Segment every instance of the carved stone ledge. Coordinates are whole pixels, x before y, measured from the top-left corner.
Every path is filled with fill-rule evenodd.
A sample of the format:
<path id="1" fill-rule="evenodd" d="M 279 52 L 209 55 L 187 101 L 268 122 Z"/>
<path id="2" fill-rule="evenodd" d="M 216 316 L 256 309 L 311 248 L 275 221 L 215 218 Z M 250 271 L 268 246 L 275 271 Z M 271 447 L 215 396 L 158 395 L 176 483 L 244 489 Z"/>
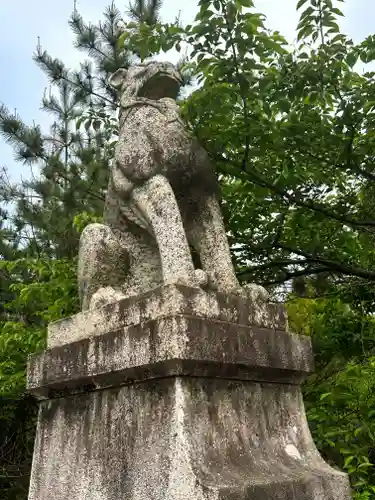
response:
<path id="1" fill-rule="evenodd" d="M 105 306 L 97 310 L 85 311 L 71 317 L 50 324 L 48 330 L 48 342 L 47 347 L 51 348 L 78 341 L 85 338 L 104 334 L 127 326 L 140 324 L 147 321 L 180 314 L 209 319 L 224 321 L 247 326 L 257 326 L 274 330 L 286 330 L 286 319 L 283 307 L 278 304 L 266 303 L 245 298 L 239 295 L 226 295 L 222 293 L 206 292 L 201 289 L 175 285 L 166 285 L 154 289 L 139 296 L 133 296 Z"/>
<path id="2" fill-rule="evenodd" d="M 314 367 L 310 339 L 285 332 L 256 327 L 252 327 L 220 321 L 181 315 L 176 315 L 148 321 L 145 323 L 123 327 L 103 335 L 90 337 L 70 344 L 48 350 L 42 354 L 32 356 L 29 363 L 28 378 L 29 391 L 39 397 L 56 397 L 56 394 L 67 394 L 87 391 L 90 386 L 92 390 L 107 387 L 116 386 L 149 379 L 183 375 L 188 376 L 213 377 L 276 382 L 301 383 Z"/>

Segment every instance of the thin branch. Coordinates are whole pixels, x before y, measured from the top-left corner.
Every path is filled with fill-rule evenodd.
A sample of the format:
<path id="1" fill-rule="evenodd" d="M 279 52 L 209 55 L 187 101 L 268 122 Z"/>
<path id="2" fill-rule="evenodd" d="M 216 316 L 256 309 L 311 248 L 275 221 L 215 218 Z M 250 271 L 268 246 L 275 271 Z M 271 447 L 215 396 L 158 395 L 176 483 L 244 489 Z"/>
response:
<path id="1" fill-rule="evenodd" d="M 321 268 L 316 268 L 306 269 L 289 273 L 283 278 L 267 281 L 262 282 L 263 286 L 269 286 L 280 285 L 295 278 L 314 275 L 330 271 L 330 268 L 326 267 L 319 267 Z"/>
<path id="2" fill-rule="evenodd" d="M 270 268 L 271 267 L 281 267 L 291 265 L 302 265 L 305 263 L 310 262 L 312 262 L 307 259 L 306 260 L 298 259 L 286 259 L 282 260 L 276 260 L 255 266 L 250 267 L 237 273 L 238 276 L 241 276 L 245 274 L 252 273 L 257 271 L 266 270 Z"/>
<path id="3" fill-rule="evenodd" d="M 342 274 L 355 276 L 363 278 L 368 280 L 375 281 L 375 272 L 373 271 L 358 267 L 349 265 L 344 263 L 340 263 L 323 258 L 317 257 L 309 253 L 299 249 L 297 249 L 281 243 L 277 243 L 275 247 L 304 257 L 308 260 L 329 268 L 330 269 Z"/>
<path id="4" fill-rule="evenodd" d="M 246 180 L 272 191 L 288 202 L 296 205 L 322 214 L 329 218 L 356 229 L 360 228 L 364 229 L 369 228 L 375 228 L 375 220 L 358 221 L 343 215 L 335 213 L 323 206 L 310 200 L 304 200 L 302 196 L 297 193 L 291 194 L 284 189 L 277 186 L 256 172 L 254 168 L 250 173 L 248 170 L 243 170 L 242 168 L 237 162 L 216 154 L 209 153 L 211 157 L 217 161 L 229 164 L 238 169 L 238 175 L 246 176 Z"/>

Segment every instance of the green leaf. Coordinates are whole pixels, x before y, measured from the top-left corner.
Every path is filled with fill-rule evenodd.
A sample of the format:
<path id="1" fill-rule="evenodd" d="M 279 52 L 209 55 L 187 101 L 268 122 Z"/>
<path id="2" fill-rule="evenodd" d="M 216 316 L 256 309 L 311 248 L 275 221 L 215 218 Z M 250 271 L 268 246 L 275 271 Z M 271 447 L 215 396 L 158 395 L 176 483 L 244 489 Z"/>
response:
<path id="1" fill-rule="evenodd" d="M 302 39 L 306 38 L 312 34 L 314 30 L 314 28 L 312 25 L 308 25 L 299 31 L 297 37 L 298 41 L 302 40 Z"/>
<path id="2" fill-rule="evenodd" d="M 329 392 L 322 394 L 320 397 L 320 401 L 322 401 L 328 397 L 332 395 L 332 393 L 330 392 Z"/>
<path id="3" fill-rule="evenodd" d="M 368 468 L 373 467 L 373 464 L 369 462 L 364 462 L 358 465 L 358 469 L 364 468 Z"/>
<path id="4" fill-rule="evenodd" d="M 125 43 L 125 40 L 129 38 L 130 37 L 130 33 L 128 31 L 124 31 L 118 38 L 117 43 L 117 47 L 118 49 L 122 49 Z"/>
<path id="5" fill-rule="evenodd" d="M 315 13 L 314 12 L 314 8 L 310 6 L 304 11 L 303 12 L 300 17 L 300 22 L 302 22 L 304 20 L 306 23 L 308 19 L 310 23 L 312 19 L 311 14 Z"/>
<path id="6" fill-rule="evenodd" d="M 298 10 L 309 0 L 299 0 L 297 4 L 297 5 L 296 9 Z"/>
<path id="7" fill-rule="evenodd" d="M 196 16 L 196 20 L 205 21 L 209 20 L 213 15 L 214 17 L 214 12 L 208 9 L 201 12 Z"/>
<path id="8" fill-rule="evenodd" d="M 94 120 L 93 123 L 93 127 L 95 131 L 98 131 L 100 129 L 101 125 L 101 121 L 99 120 Z"/>
<path id="9" fill-rule="evenodd" d="M 279 101 L 279 106 L 281 111 L 288 113 L 290 110 L 290 105 L 291 107 L 290 101 L 287 100 L 287 99 L 283 99 Z"/>
<path id="10" fill-rule="evenodd" d="M 352 52 L 351 52 L 347 54 L 346 59 L 347 64 L 352 68 L 356 63 L 358 59 L 358 55 Z"/>
<path id="11" fill-rule="evenodd" d="M 344 17 L 344 15 L 342 11 L 340 9 L 336 8 L 332 8 L 332 12 L 337 15 L 340 16 Z"/>
<path id="12" fill-rule="evenodd" d="M 251 8 L 255 6 L 254 5 L 253 0 L 236 0 L 237 3 L 243 7 L 247 8 Z"/>
<path id="13" fill-rule="evenodd" d="M 351 464 L 355 457 L 353 455 L 349 455 L 351 456 L 346 457 L 344 464 L 344 468 L 346 468 Z"/>

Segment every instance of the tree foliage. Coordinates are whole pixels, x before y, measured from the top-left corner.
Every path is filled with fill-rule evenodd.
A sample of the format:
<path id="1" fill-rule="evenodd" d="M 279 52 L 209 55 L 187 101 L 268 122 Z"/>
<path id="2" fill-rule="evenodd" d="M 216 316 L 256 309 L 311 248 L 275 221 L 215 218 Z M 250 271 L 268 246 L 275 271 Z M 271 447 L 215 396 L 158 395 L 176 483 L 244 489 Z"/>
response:
<path id="1" fill-rule="evenodd" d="M 49 322 L 78 312 L 78 302 L 74 262 L 67 260 L 55 260 L 48 258 L 22 258 L 14 260 L 0 260 L 0 272 L 3 283 L 8 283 L 5 303 L 1 302 L 0 328 L 0 489 L 5 492 L 2 498 L 15 500 L 27 498 L 30 469 L 34 440 L 37 407 L 36 401 L 25 392 L 25 368 L 28 355 L 42 350 L 45 346 L 47 326 Z M 1 301 L 5 300 L 2 293 Z"/>
<path id="2" fill-rule="evenodd" d="M 365 312 L 370 304 L 364 300 L 360 303 L 348 302 L 345 291 L 337 290 L 328 297 L 315 298 L 307 297 L 302 298 L 294 296 L 290 297 L 287 305 L 290 325 L 295 332 L 311 336 L 316 358 L 317 369 L 315 374 L 310 377 L 304 388 L 305 401 L 308 419 L 314 440 L 323 456 L 330 464 L 349 473 L 355 493 L 355 498 L 361 499 L 374 498 L 375 490 L 375 402 L 374 398 L 375 394 L 375 321 L 373 315 Z"/>

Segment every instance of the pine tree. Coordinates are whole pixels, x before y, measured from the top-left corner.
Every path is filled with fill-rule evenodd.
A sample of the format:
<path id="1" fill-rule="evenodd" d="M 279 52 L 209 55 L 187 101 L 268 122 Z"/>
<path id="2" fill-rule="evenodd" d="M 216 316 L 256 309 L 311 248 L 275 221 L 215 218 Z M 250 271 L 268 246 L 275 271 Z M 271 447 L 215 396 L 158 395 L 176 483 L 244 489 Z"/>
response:
<path id="1" fill-rule="evenodd" d="M 4 107 L 0 110 L 1 122 L 3 134 L 12 145 L 16 157 L 32 167 L 36 166 L 39 170 L 39 175 L 33 175 L 18 188 L 3 183 L 3 201 L 10 200 L 17 203 L 12 221 L 20 243 L 29 250 L 30 254 L 45 254 L 57 257 L 72 257 L 76 254 L 79 235 L 72 225 L 73 216 L 80 212 L 99 213 L 102 209 L 109 160 L 106 156 L 106 148 L 102 147 L 105 141 L 102 133 L 91 129 L 80 131 L 75 131 L 75 122 L 82 112 L 80 102 L 77 96 L 64 82 L 58 87 L 59 95 L 43 96 L 43 108 L 53 114 L 55 118 L 50 134 L 43 134 L 38 126 L 26 127 L 16 115 L 8 113 Z"/>

